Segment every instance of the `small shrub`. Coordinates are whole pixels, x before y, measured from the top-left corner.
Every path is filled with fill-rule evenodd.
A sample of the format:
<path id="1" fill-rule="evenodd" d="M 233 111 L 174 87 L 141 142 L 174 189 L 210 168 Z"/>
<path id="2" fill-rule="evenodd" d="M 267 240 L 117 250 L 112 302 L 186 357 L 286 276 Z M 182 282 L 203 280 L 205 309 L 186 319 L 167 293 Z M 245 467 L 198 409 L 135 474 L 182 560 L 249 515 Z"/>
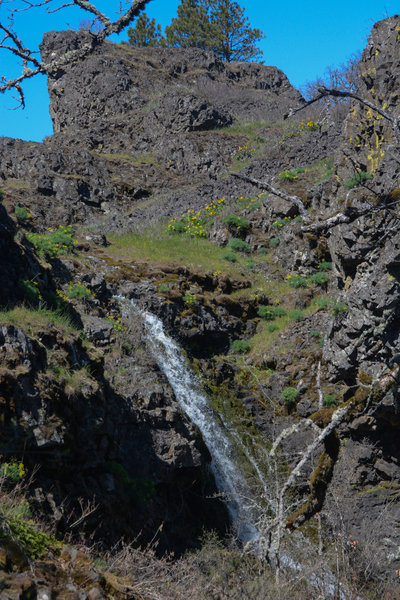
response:
<path id="1" fill-rule="evenodd" d="M 279 245 L 280 241 L 278 236 L 271 238 L 270 242 L 269 243 L 269 247 L 271 248 L 275 248 Z"/>
<path id="2" fill-rule="evenodd" d="M 327 283 L 329 278 L 327 273 L 325 272 L 320 272 L 313 274 L 310 278 L 310 282 L 321 286 L 326 284 Z"/>
<path id="3" fill-rule="evenodd" d="M 272 227 L 278 229 L 283 227 L 291 222 L 291 217 L 289 216 L 287 216 L 276 220 L 272 223 Z"/>
<path id="4" fill-rule="evenodd" d="M 304 173 L 306 169 L 302 168 L 294 168 L 296 169 L 289 170 L 287 169 L 279 174 L 279 178 L 283 181 L 293 181 L 297 179 L 299 173 Z"/>
<path id="5" fill-rule="evenodd" d="M 231 344 L 230 350 L 234 353 L 239 353 L 243 354 L 249 352 L 251 347 L 249 342 L 245 340 L 236 340 Z"/>
<path id="6" fill-rule="evenodd" d="M 365 171 L 358 171 L 354 176 L 354 177 L 348 179 L 345 183 L 345 187 L 350 190 L 351 189 L 361 184 L 365 181 L 371 179 L 372 179 L 372 174 Z"/>
<path id="7" fill-rule="evenodd" d="M 234 215 L 229 215 L 223 218 L 223 223 L 229 226 L 234 227 L 239 231 L 243 231 L 249 228 L 250 222 L 245 218 L 240 216 Z"/>
<path id="8" fill-rule="evenodd" d="M 164 294 L 169 292 L 170 288 L 169 287 L 166 283 L 161 283 L 158 287 L 157 291 L 160 293 Z"/>
<path id="9" fill-rule="evenodd" d="M 42 558 L 51 547 L 61 547 L 62 544 L 53 537 L 43 532 L 36 529 L 34 525 L 18 516 L 12 517 L 11 515 L 6 521 L 12 534 L 4 536 L 7 538 L 16 538 L 26 554 L 30 558 Z"/>
<path id="10" fill-rule="evenodd" d="M 309 122 L 300 122 L 299 127 L 300 130 L 303 131 L 314 131 L 318 130 L 319 126 L 318 123 L 312 120 L 307 121 Z"/>
<path id="11" fill-rule="evenodd" d="M 247 160 L 252 157 L 252 156 L 256 150 L 255 148 L 250 148 L 247 146 L 239 146 L 235 155 L 235 159 L 242 161 Z"/>
<path id="12" fill-rule="evenodd" d="M 301 215 L 297 215 L 293 220 L 295 221 L 293 222 L 302 223 L 303 221 L 303 217 Z"/>
<path id="13" fill-rule="evenodd" d="M 321 271 L 328 271 L 332 270 L 332 262 L 322 260 L 320 264 L 318 265 L 318 269 Z"/>
<path id="14" fill-rule="evenodd" d="M 258 251 L 259 256 L 265 256 L 267 253 L 267 249 L 264 247 L 260 247 Z M 278 242 L 279 244 L 279 239 Z"/>
<path id="15" fill-rule="evenodd" d="M 67 226 L 68 227 L 60 227 L 55 230 L 50 229 L 46 234 L 28 233 L 25 234 L 27 239 L 31 242 L 34 247 L 35 253 L 40 257 L 54 258 L 60 255 L 72 252 L 76 242 L 74 239 L 74 233 L 71 227 Z"/>
<path id="16" fill-rule="evenodd" d="M 322 335 L 320 331 L 316 330 L 312 330 L 310 333 L 311 336 L 315 338 L 318 338 L 318 340 L 321 336 Z"/>
<path id="17" fill-rule="evenodd" d="M 281 393 L 281 397 L 284 403 L 288 408 L 292 408 L 295 405 L 298 398 L 300 394 L 299 390 L 293 387 L 285 387 Z"/>
<path id="18" fill-rule="evenodd" d="M 182 298 L 184 303 L 188 305 L 194 305 L 198 304 L 197 296 L 195 294 L 187 293 Z"/>
<path id="19" fill-rule="evenodd" d="M 113 325 L 113 329 L 117 332 L 120 333 L 124 332 L 127 328 L 122 324 L 122 319 L 119 317 L 115 317 L 112 315 L 107 315 L 109 316 L 105 317 L 107 321 L 108 321 Z"/>
<path id="20" fill-rule="evenodd" d="M 233 263 L 236 262 L 237 262 L 237 258 L 236 253 L 231 250 L 229 250 L 223 254 L 223 259 Z"/>
<path id="21" fill-rule="evenodd" d="M 32 215 L 30 211 L 24 207 L 23 207 L 16 205 L 14 211 L 15 211 L 15 215 L 18 221 L 20 222 L 24 222 L 30 219 Z"/>
<path id="22" fill-rule="evenodd" d="M 17 463 L 13 461 L 11 462 L 5 462 L 0 465 L 0 476 L 4 477 L 8 480 L 13 483 L 17 483 L 18 481 L 22 480 L 26 473 L 24 466 L 22 462 Z"/>
<path id="23" fill-rule="evenodd" d="M 304 317 L 304 313 L 302 310 L 298 309 L 292 309 L 288 314 L 289 317 L 293 320 L 297 322 L 301 321 Z"/>
<path id="24" fill-rule="evenodd" d="M 289 275 L 285 278 L 290 286 L 296 289 L 301 288 L 307 288 L 308 286 L 308 282 L 306 278 L 299 275 Z"/>
<path id="25" fill-rule="evenodd" d="M 133 347 L 129 342 L 123 342 L 122 347 L 123 354 L 128 355 L 126 356 L 131 356 L 133 353 L 134 348 Z"/>
<path id="26" fill-rule="evenodd" d="M 18 285 L 24 297 L 24 300 L 29 304 L 33 305 L 37 305 L 43 298 L 37 282 L 29 280 L 20 281 Z"/>
<path id="27" fill-rule="evenodd" d="M 255 264 L 254 260 L 250 259 L 249 259 L 245 261 L 245 267 L 249 269 L 253 269 L 255 265 Z"/>
<path id="28" fill-rule="evenodd" d="M 279 326 L 275 323 L 269 323 L 267 326 L 267 331 L 271 332 L 272 333 L 278 330 L 279 328 Z"/>
<path id="29" fill-rule="evenodd" d="M 186 230 L 186 226 L 184 222 L 180 221 L 175 221 L 175 219 L 173 223 L 172 221 L 168 226 L 167 229 L 168 233 L 173 234 L 181 234 L 185 232 Z"/>
<path id="30" fill-rule="evenodd" d="M 267 320 L 271 321 L 278 317 L 281 317 L 286 315 L 286 310 L 281 307 L 277 306 L 260 306 L 258 310 L 258 315 L 265 320 Z"/>
<path id="31" fill-rule="evenodd" d="M 337 406 L 337 402 L 336 395 L 334 394 L 325 394 L 324 397 L 323 401 L 324 407 L 328 408 L 332 408 Z"/>
<path id="32" fill-rule="evenodd" d="M 336 315 L 345 313 L 348 309 L 348 307 L 346 303 L 342 301 L 339 301 L 333 306 L 332 311 L 331 311 L 333 315 Z"/>
<path id="33" fill-rule="evenodd" d="M 80 282 L 74 283 L 70 281 L 66 295 L 70 299 L 77 299 L 82 300 L 91 299 L 95 298 L 93 292 L 83 284 Z"/>
<path id="34" fill-rule="evenodd" d="M 313 303 L 321 308 L 325 308 L 333 305 L 334 303 L 335 305 L 335 301 L 333 298 L 325 297 L 320 297 L 313 300 Z"/>
<path id="35" fill-rule="evenodd" d="M 237 238 L 233 238 L 228 242 L 227 246 L 228 248 L 237 252 L 241 252 L 246 253 L 250 252 L 250 247 L 248 243 L 242 240 Z"/>

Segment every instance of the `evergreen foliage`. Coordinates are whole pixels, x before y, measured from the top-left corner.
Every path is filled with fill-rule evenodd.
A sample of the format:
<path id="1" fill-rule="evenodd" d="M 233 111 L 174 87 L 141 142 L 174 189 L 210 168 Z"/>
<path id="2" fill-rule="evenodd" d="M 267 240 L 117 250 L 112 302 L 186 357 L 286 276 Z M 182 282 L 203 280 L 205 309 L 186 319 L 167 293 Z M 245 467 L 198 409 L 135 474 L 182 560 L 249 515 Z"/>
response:
<path id="1" fill-rule="evenodd" d="M 240 7 L 238 3 L 230 0 L 208 0 L 207 4 L 210 6 L 210 20 L 214 28 L 216 34 L 214 45 L 212 49 L 223 59 L 229 62 L 236 61 L 242 61 L 259 60 L 263 57 L 261 51 L 255 44 L 264 37 L 263 32 L 259 29 L 251 28 L 248 18 L 245 15 L 244 9 Z"/>
<path id="2" fill-rule="evenodd" d="M 239 4 L 230 0 L 182 0 L 178 7 L 177 16 L 165 30 L 165 45 L 172 47 L 195 47 L 212 50 L 225 61 L 240 61 L 259 60 L 263 54 L 255 44 L 264 37 L 261 30 L 250 27 L 249 21 Z"/>
<path id="3" fill-rule="evenodd" d="M 157 24 L 154 18 L 150 20 L 144 11 L 137 19 L 135 27 L 128 29 L 129 44 L 134 47 L 157 47 L 161 46 L 163 37 L 161 31 L 161 26 Z"/>
<path id="4" fill-rule="evenodd" d="M 177 17 L 172 20 L 170 25 L 165 28 L 165 45 L 169 47 L 193 47 L 211 50 L 214 30 L 202 2 L 198 0 L 182 0 L 177 10 Z"/>

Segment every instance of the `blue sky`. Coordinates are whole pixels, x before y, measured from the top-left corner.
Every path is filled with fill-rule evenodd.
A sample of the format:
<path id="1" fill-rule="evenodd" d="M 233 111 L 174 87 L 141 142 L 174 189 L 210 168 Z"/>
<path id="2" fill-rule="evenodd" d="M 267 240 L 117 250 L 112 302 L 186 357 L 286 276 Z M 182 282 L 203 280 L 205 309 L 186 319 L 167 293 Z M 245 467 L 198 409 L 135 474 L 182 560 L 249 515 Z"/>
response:
<path id="1" fill-rule="evenodd" d="M 400 12 L 398 1 L 390 0 L 337 1 L 332 3 L 311 0 L 307 1 L 268 2 L 264 0 L 239 0 L 239 4 L 244 8 L 252 26 L 260 28 L 267 37 L 258 44 L 264 53 L 264 63 L 282 69 L 294 86 L 298 87 L 322 74 L 328 65 L 338 65 L 353 53 L 364 47 L 374 22 Z M 11 94 L 0 95 L 0 136 L 18 137 L 22 139 L 39 141 L 53 132 L 48 111 L 48 98 L 45 77 L 39 76 L 24 84 L 27 106 L 25 110 L 12 110 L 16 103 Z M 16 27 L 27 48 L 37 47 L 45 31 L 76 28 L 85 16 L 79 9 L 70 8 L 49 15 L 41 8 L 17 14 Z M 152 0 L 145 11 L 165 28 L 175 15 L 180 0 Z M 15 64 L 5 50 L 0 50 L 0 75 L 15 76 Z M 91 0 L 113 20 L 120 4 L 117 0 Z M 4 23 L 8 8 L 19 5 L 19 0 L 12 0 L 5 4 L 0 1 L 0 22 Z M 128 38 L 123 32 L 117 42 Z"/>

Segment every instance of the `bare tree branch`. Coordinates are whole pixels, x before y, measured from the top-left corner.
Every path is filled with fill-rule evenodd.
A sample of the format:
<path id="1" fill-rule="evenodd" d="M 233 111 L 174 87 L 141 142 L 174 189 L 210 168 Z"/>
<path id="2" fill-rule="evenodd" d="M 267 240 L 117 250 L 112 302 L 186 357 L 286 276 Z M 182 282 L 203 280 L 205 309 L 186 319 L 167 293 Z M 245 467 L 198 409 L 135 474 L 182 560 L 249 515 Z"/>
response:
<path id="1" fill-rule="evenodd" d="M 261 189 L 265 189 L 270 193 L 276 196 L 294 204 L 298 209 L 302 216 L 305 221 L 312 220 L 303 202 L 298 196 L 286 194 L 286 193 L 272 186 L 270 183 L 252 178 L 241 173 L 231 173 L 231 175 L 237 177 L 254 185 Z"/>
<path id="2" fill-rule="evenodd" d="M 71 6 L 76 6 L 87 12 L 91 13 L 104 27 L 97 33 L 90 32 L 86 42 L 79 49 L 68 52 L 49 63 L 42 62 L 33 56 L 34 51 L 26 47 L 14 30 L 13 14 L 20 11 L 45 6 L 49 7 L 53 0 L 46 0 L 36 3 L 26 0 L 22 0 L 27 6 L 23 9 L 14 9 L 11 15 L 9 24 L 0 23 L 0 30 L 5 33 L 0 43 L 0 49 L 5 50 L 22 59 L 23 63 L 23 71 L 21 75 L 12 79 L 1 78 L 0 93 L 4 93 L 14 88 L 18 92 L 20 99 L 20 106 L 25 107 L 25 101 L 21 83 L 26 80 L 40 73 L 46 75 L 53 74 L 61 67 L 72 62 L 86 57 L 107 38 L 113 34 L 118 34 L 134 20 L 151 0 L 132 0 L 131 5 L 116 21 L 112 21 L 93 4 L 85 0 L 73 0 L 69 3 L 65 3 L 51 10 L 47 8 L 49 13 Z"/>
<path id="3" fill-rule="evenodd" d="M 380 107 L 356 93 L 349 91 L 343 91 L 336 89 L 330 89 L 322 86 L 318 88 L 318 96 L 303 104 L 296 109 L 292 109 L 283 117 L 286 119 L 314 103 L 328 96 L 343 98 L 350 98 L 354 99 L 373 110 L 379 114 L 390 122 L 396 138 L 400 143 L 400 131 L 398 119 Z"/>

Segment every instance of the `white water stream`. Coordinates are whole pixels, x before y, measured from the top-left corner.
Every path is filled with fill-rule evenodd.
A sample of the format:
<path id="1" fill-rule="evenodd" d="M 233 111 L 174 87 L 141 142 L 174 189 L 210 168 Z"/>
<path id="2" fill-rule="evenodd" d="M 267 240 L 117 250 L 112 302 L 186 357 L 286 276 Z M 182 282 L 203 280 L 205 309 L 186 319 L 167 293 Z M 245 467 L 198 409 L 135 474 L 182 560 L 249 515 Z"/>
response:
<path id="1" fill-rule="evenodd" d="M 176 397 L 181 407 L 191 420 L 200 430 L 204 441 L 212 457 L 211 468 L 215 478 L 219 491 L 224 494 L 231 517 L 239 538 L 243 542 L 257 539 L 260 535 L 254 524 L 254 517 L 249 507 L 256 503 L 244 478 L 240 473 L 234 458 L 234 450 L 227 431 L 215 412 L 210 406 L 208 399 L 201 389 L 195 376 L 192 372 L 183 353 L 175 342 L 165 334 L 162 322 L 154 315 L 147 312 L 141 312 L 145 327 L 148 344 L 157 363 L 168 379 L 174 391 Z"/>

